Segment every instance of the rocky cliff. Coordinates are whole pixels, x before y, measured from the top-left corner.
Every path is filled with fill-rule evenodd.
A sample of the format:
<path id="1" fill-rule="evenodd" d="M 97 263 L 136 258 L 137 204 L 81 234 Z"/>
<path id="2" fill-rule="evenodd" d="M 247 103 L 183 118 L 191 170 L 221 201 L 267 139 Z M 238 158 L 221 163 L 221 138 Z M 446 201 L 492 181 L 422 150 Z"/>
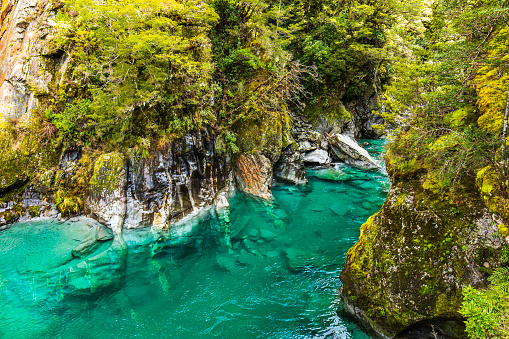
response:
<path id="1" fill-rule="evenodd" d="M 81 147 L 55 140 L 56 127 L 44 119 L 44 115 L 58 97 L 51 93 L 64 93 L 68 104 L 73 97 L 81 95 L 79 81 L 73 78 L 71 56 L 59 49 L 55 49 L 52 42 L 58 34 L 55 16 L 63 4 L 55 0 L 3 0 L 1 16 L 0 57 L 0 111 L 3 117 L 1 145 L 8 151 L 0 156 L 2 171 L 0 179 L 0 225 L 5 225 L 21 218 L 40 216 L 71 215 L 85 211 L 118 232 L 123 228 L 153 226 L 162 229 L 189 215 L 195 215 L 211 204 L 217 192 L 233 183 L 246 193 L 265 199 L 270 199 L 273 178 L 297 184 L 305 183 L 304 164 L 327 164 L 334 160 L 339 161 L 326 136 L 326 132 L 345 133 L 357 137 L 364 133 L 369 134 L 366 123 L 371 118 L 365 114 L 374 103 L 372 98 L 363 98 L 367 103 L 349 105 L 355 113 L 351 119 L 314 120 L 309 124 L 304 118 L 280 112 L 267 112 L 262 119 L 240 121 L 234 129 L 237 136 L 238 153 L 231 153 L 225 147 L 224 138 L 216 136 L 212 128 L 198 130 L 158 148 L 138 153 L 137 147 L 115 152 L 102 151 L 83 154 Z"/>
<path id="2" fill-rule="evenodd" d="M 3 116 L 13 119 L 29 119 L 32 112 L 38 107 L 39 101 L 36 94 L 48 91 L 48 84 L 52 81 L 62 82 L 68 59 L 66 55 L 58 56 L 53 60 L 56 64 L 56 72 L 52 73 L 48 72 L 46 64 L 48 58 L 54 57 L 47 42 L 51 40 L 55 24 L 53 20 L 58 9 L 61 5 L 60 1 L 46 0 L 3 0 L 0 21 L 1 30 L 0 37 L 0 111 Z"/>
<path id="3" fill-rule="evenodd" d="M 465 181 L 461 194 L 451 199 L 425 188 L 420 179 L 425 171 L 417 161 L 411 165 L 399 162 L 389 154 L 387 165 L 392 183 L 388 198 L 382 209 L 362 226 L 360 240 L 348 251 L 341 279 L 344 285 L 342 291 L 345 301 L 345 310 L 373 329 L 383 338 L 407 338 L 419 337 L 414 333 L 430 333 L 433 328 L 441 335 L 457 338 L 465 338 L 463 319 L 459 312 L 463 298 L 462 289 L 466 286 L 485 287 L 490 269 L 500 265 L 500 256 L 504 248 L 505 240 L 500 235 L 498 226 L 504 223 L 501 215 L 485 206 L 474 182 Z"/>

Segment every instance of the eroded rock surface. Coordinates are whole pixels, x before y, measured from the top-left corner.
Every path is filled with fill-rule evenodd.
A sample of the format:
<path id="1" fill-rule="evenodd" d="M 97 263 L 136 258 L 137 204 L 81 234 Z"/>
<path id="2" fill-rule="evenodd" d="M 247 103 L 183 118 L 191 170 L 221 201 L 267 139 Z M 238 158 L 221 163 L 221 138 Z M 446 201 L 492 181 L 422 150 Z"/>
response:
<path id="1" fill-rule="evenodd" d="M 295 143 L 293 143 L 284 150 L 280 159 L 276 164 L 274 170 L 274 174 L 275 178 L 281 181 L 293 184 L 299 185 L 306 184 L 307 180 L 305 176 L 305 168 L 303 159 L 301 153 L 295 148 L 297 147 Z"/>
<path id="2" fill-rule="evenodd" d="M 270 160 L 263 155 L 259 154 L 245 154 L 240 156 L 237 162 L 235 172 L 238 186 L 240 190 L 257 197 L 264 199 L 271 199 L 272 197 L 271 189 L 272 185 L 272 166 Z"/>
<path id="3" fill-rule="evenodd" d="M 122 154 L 114 153 L 103 155 L 96 160 L 94 172 L 87 195 L 86 202 L 87 210 L 118 234 L 123 229 L 146 227 L 152 226 L 160 230 L 169 229 L 171 225 L 184 218 L 196 214 L 212 205 L 217 193 L 225 184 L 223 166 L 213 153 L 214 146 L 213 137 L 198 131 L 172 143 L 163 151 L 157 151 L 144 158 L 133 153 L 130 159 L 125 159 Z"/>
<path id="4" fill-rule="evenodd" d="M 120 234 L 122 230 L 127 209 L 127 199 L 126 195 L 127 179 L 123 155 L 119 153 L 109 153 L 101 156 L 97 159 L 94 168 L 94 173 L 92 177 L 85 201 L 87 210 L 101 222 L 107 225 L 112 229 L 115 234 Z"/>

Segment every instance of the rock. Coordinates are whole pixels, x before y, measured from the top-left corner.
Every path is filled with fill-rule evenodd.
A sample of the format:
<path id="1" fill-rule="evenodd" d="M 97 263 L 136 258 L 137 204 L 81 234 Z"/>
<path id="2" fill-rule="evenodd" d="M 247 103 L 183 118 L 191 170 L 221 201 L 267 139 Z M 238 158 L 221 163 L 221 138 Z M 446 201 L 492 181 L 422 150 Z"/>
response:
<path id="1" fill-rule="evenodd" d="M 293 270 L 298 270 L 306 266 L 311 264 L 312 262 L 313 255 L 311 253 L 292 247 L 290 247 L 285 251 L 288 262 L 289 267 Z"/>
<path id="2" fill-rule="evenodd" d="M 310 142 L 307 140 L 305 140 L 299 143 L 298 151 L 302 153 L 308 152 L 311 151 L 316 150 L 317 148 L 316 146 L 312 146 Z"/>
<path id="3" fill-rule="evenodd" d="M 244 242 L 244 245 L 249 252 L 256 255 L 260 254 L 259 248 L 257 243 L 248 239 L 246 239 L 242 242 Z"/>
<path id="4" fill-rule="evenodd" d="M 72 250 L 72 256 L 76 258 L 83 258 L 87 256 L 103 243 L 114 238 L 111 230 L 107 228 L 102 225 L 96 225 L 91 231 L 90 235 L 80 242 L 81 243 Z M 81 220 L 76 220 L 77 222 Z"/>
<path id="5" fill-rule="evenodd" d="M 46 70 L 44 57 L 49 42 L 52 38 L 53 19 L 55 15 L 55 11 L 49 11 L 52 7 L 51 1 L 43 0 L 8 0 L 3 2 L 1 23 L 0 50 L 1 59 L 0 67 L 0 114 L 6 117 L 22 119 L 31 117 L 32 111 L 36 109 L 39 103 L 35 92 L 42 93 L 49 93 L 48 84 L 55 78 L 59 79 L 66 70 L 66 63 L 61 62 L 62 54 L 55 56 L 55 72 L 54 76 Z"/>
<path id="6" fill-rule="evenodd" d="M 208 130 L 198 130 L 170 143 L 164 148 L 154 152 L 145 157 L 135 152 L 127 162 L 126 215 L 123 227 L 127 229 L 153 226 L 156 231 L 167 229 L 176 224 L 185 218 L 202 214 L 215 203 L 217 213 L 221 215 L 227 212 L 229 188 L 221 191 L 225 187 L 227 173 L 223 167 L 221 159 L 215 156 L 215 139 Z"/>
<path id="7" fill-rule="evenodd" d="M 330 136 L 329 142 L 335 154 L 342 160 L 348 164 L 355 167 L 365 170 L 369 170 L 378 169 L 382 167 L 371 157 L 367 151 L 363 148 L 354 140 L 345 135 L 339 134 L 334 134 Z"/>
<path id="8" fill-rule="evenodd" d="M 286 148 L 282 154 L 281 158 L 276 164 L 274 168 L 274 174 L 275 178 L 281 181 L 297 185 L 302 185 L 307 183 L 307 180 L 305 176 L 305 168 L 303 160 L 301 154 L 295 150 L 295 143 Z"/>
<path id="9" fill-rule="evenodd" d="M 263 228 L 261 228 L 260 231 L 260 237 L 264 240 L 268 242 L 270 242 L 276 238 L 277 234 L 267 229 Z"/>
<path id="10" fill-rule="evenodd" d="M 246 237 L 248 237 L 250 239 L 255 241 L 259 239 L 259 230 L 255 228 L 249 228 L 246 233 Z"/>
<path id="11" fill-rule="evenodd" d="M 99 241 L 105 241 L 113 239 L 114 236 L 113 235 L 110 229 L 107 228 L 101 225 L 96 227 L 96 239 Z"/>
<path id="12" fill-rule="evenodd" d="M 368 202 L 364 201 L 363 203 L 362 201 L 362 205 L 365 209 L 370 210 L 371 208 L 371 204 Z"/>
<path id="13" fill-rule="evenodd" d="M 224 189 L 223 188 L 216 196 L 214 200 L 214 205 L 216 213 L 221 216 L 225 214 L 225 211 L 229 210 L 230 206 L 228 199 L 229 191 Z"/>
<path id="14" fill-rule="evenodd" d="M 122 230 L 127 209 L 126 202 L 126 194 L 125 196 L 127 181 L 126 172 L 123 155 L 119 153 L 111 153 L 100 156 L 96 161 L 94 167 L 94 173 L 91 179 L 90 185 L 85 198 L 85 209 L 99 218 L 99 221 L 107 225 L 116 234 L 120 234 Z"/>
<path id="15" fill-rule="evenodd" d="M 240 156 L 236 163 L 235 176 L 237 183 L 239 189 L 244 192 L 263 199 L 272 199 L 271 186 L 272 188 L 272 166 L 270 160 L 260 154 L 256 153 L 254 154 L 244 154 Z"/>
<path id="16" fill-rule="evenodd" d="M 331 158 L 329 156 L 327 151 L 321 149 L 317 149 L 317 150 L 306 153 L 303 158 L 304 163 L 313 164 L 325 165 L 330 163 L 331 162 Z"/>
<path id="17" fill-rule="evenodd" d="M 89 236 L 89 237 L 81 241 L 79 245 L 72 250 L 72 256 L 76 258 L 83 258 L 87 256 L 92 250 L 93 247 L 98 243 L 97 239 L 93 236 Z"/>
<path id="18" fill-rule="evenodd" d="M 295 142 L 291 134 L 291 119 L 288 114 L 269 111 L 264 113 L 260 120 L 245 119 L 240 121 L 235 127 L 235 131 L 238 135 L 237 139 L 237 143 L 240 150 L 240 155 L 235 162 L 235 175 L 237 186 L 240 190 L 244 192 L 259 198 L 270 200 L 272 199 L 271 190 L 274 166 L 281 156 L 282 151 Z M 294 170 L 290 167 L 289 171 Z"/>
<path id="19" fill-rule="evenodd" d="M 462 330 L 463 320 L 459 310 L 463 301 L 462 291 L 464 286 L 485 287 L 487 283 L 484 273 L 484 262 L 491 267 L 498 265 L 503 244 L 501 239 L 494 239 L 491 235 L 496 233 L 500 219 L 477 205 L 478 201 L 452 205 L 423 188 L 419 177 L 393 182 L 387 200 L 380 211 L 362 225 L 359 241 L 347 253 L 344 268 L 340 277 L 343 283 L 342 294 L 345 301 L 345 310 L 365 323 L 383 337 L 392 337 L 406 330 L 421 325 L 433 326 L 438 330 L 454 338 L 460 337 L 455 333 Z M 444 325 L 439 319 L 448 319 L 456 326 Z M 451 214 L 451 207 L 455 210 L 456 214 Z"/>
<path id="20" fill-rule="evenodd" d="M 235 238 L 239 239 L 242 235 L 244 230 L 251 220 L 251 216 L 247 214 L 235 220 L 235 221 L 231 223 L 230 228 L 231 226 L 231 238 L 235 239 Z"/>
<path id="21" fill-rule="evenodd" d="M 275 258 L 280 256 L 280 253 L 276 250 L 269 250 L 271 251 L 267 251 L 266 256 L 269 258 Z"/>
<path id="22" fill-rule="evenodd" d="M 313 170 L 312 173 L 313 176 L 322 180 L 331 181 L 343 181 L 352 179 L 354 176 L 346 173 L 339 168 L 338 164 L 335 164 L 337 165 L 331 168 L 324 168 Z M 343 164 L 340 165 L 344 166 Z"/>
<path id="23" fill-rule="evenodd" d="M 254 266 L 258 263 L 258 259 L 257 256 L 251 253 L 250 253 L 244 252 L 246 253 L 243 253 L 239 256 L 238 261 L 241 264 L 248 266 Z"/>
<path id="24" fill-rule="evenodd" d="M 217 256 L 216 259 L 217 264 L 222 268 L 230 272 L 234 271 L 237 267 L 236 266 L 235 261 L 233 258 L 225 256 Z"/>
<path id="25" fill-rule="evenodd" d="M 315 144 L 316 144 L 320 145 L 323 139 L 323 135 L 316 131 L 311 130 L 313 131 L 308 132 L 308 140 Z"/>
<path id="26" fill-rule="evenodd" d="M 338 203 L 331 205 L 329 208 L 333 213 L 339 216 L 345 216 L 348 212 L 350 209 L 351 205 L 347 204 L 343 204 Z"/>

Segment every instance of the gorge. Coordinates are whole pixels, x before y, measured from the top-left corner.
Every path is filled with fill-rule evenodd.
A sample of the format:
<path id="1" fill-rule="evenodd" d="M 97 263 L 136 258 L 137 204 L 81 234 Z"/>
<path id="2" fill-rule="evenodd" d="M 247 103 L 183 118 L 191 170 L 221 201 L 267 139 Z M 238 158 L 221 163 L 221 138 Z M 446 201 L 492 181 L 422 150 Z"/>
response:
<path id="1" fill-rule="evenodd" d="M 337 310 L 341 305 L 337 298 L 341 284 L 338 278 L 346 251 L 358 238 L 359 225 L 383 203 L 388 185 L 386 176 L 379 172 L 363 172 L 344 165 L 338 165 L 332 168 L 307 170 L 307 186 L 276 185 L 273 191 L 275 202 L 268 204 L 238 193 L 230 199 L 229 222 L 212 213 L 205 217 L 185 234 L 159 238 L 150 228 L 123 231 L 122 238 L 127 249 L 124 258 L 110 254 L 117 252 L 111 238 L 81 257 L 70 251 L 90 232 L 93 221 L 89 219 L 61 222 L 46 219 L 15 225 L 0 235 L 3 261 L 1 269 L 3 296 L 1 300 L 2 338 L 29 338 L 79 337 L 82 332 L 93 338 L 154 337 L 191 337 L 252 338 L 256 337 L 305 338 L 317 336 L 351 338 L 370 338 L 354 324 L 338 315 Z M 381 146 L 374 144 L 375 150 L 379 151 Z M 110 260 L 103 261 L 107 252 Z"/>
<path id="2" fill-rule="evenodd" d="M 171 337 L 494 338 L 509 336 L 509 163 L 507 151 L 509 4 L 507 0 L 383 0 L 279 0 L 2 0 L 0 23 L 0 311 L 1 338 L 58 337 Z"/>

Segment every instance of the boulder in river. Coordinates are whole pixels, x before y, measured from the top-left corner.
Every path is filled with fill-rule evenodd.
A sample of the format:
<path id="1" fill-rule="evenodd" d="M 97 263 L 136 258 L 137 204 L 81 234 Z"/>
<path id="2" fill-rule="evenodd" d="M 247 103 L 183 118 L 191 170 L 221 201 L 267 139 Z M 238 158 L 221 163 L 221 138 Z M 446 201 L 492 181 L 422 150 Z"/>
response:
<path id="1" fill-rule="evenodd" d="M 365 170 L 372 170 L 379 169 L 381 166 L 377 163 L 373 157 L 371 157 L 367 151 L 359 145 L 356 141 L 345 135 L 339 134 L 332 134 L 329 139 L 329 143 L 331 146 L 334 153 L 342 160 L 346 163 L 357 168 Z"/>
<path id="2" fill-rule="evenodd" d="M 331 159 L 327 151 L 321 149 L 317 149 L 308 153 L 306 153 L 303 157 L 304 162 L 310 164 L 314 164 L 325 165 L 330 163 Z"/>

